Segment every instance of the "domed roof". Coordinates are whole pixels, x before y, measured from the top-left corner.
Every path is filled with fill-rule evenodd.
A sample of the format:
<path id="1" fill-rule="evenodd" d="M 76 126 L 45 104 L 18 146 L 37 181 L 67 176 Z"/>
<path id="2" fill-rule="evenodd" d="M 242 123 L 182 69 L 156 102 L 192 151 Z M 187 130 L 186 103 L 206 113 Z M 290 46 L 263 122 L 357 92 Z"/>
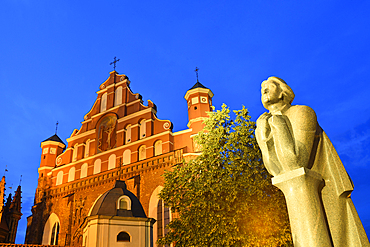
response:
<path id="1" fill-rule="evenodd" d="M 117 180 L 113 189 L 109 190 L 102 195 L 97 201 L 93 207 L 90 216 L 97 215 L 115 216 L 138 217 L 142 217 L 146 218 L 146 216 L 142 206 L 140 202 L 136 196 L 128 190 L 124 181 Z M 129 197 L 131 201 L 131 210 L 127 210 L 117 209 L 117 203 L 119 198 L 124 195 Z"/>

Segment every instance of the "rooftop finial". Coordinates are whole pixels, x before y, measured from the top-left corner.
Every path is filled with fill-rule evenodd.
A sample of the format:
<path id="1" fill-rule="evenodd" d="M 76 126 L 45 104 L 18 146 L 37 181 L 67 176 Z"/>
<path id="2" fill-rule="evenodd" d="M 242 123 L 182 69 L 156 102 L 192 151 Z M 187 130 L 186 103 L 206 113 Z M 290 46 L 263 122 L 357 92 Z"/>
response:
<path id="1" fill-rule="evenodd" d="M 19 186 L 21 186 L 22 179 L 22 175 L 20 175 L 20 179 Z"/>
<path id="2" fill-rule="evenodd" d="M 58 124 L 59 124 L 57 120 L 56 124 L 56 128 L 55 133 L 57 135 Z"/>
<path id="3" fill-rule="evenodd" d="M 199 69 L 200 68 L 196 67 L 195 72 L 196 72 L 197 82 L 199 82 L 198 77 L 198 73 Z"/>
<path id="4" fill-rule="evenodd" d="M 114 72 L 116 69 L 116 63 L 121 60 L 119 58 L 117 61 L 116 57 L 115 55 L 114 60 L 114 61 L 109 64 L 112 65 L 113 63 L 114 67 Z"/>

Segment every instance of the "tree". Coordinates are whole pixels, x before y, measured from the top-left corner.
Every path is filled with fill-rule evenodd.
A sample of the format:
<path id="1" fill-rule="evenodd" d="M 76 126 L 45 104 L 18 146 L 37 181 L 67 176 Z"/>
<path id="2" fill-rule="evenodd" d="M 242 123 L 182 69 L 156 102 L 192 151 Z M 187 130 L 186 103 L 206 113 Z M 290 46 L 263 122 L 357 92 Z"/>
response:
<path id="1" fill-rule="evenodd" d="M 223 105 L 221 110 L 209 113 L 209 117 L 205 122 L 205 129 L 196 136 L 197 143 L 201 146 L 202 152 L 198 157 L 188 163 L 175 166 L 172 170 L 165 173 L 165 185 L 159 196 L 169 206 L 176 216 L 168 225 L 169 231 L 164 237 L 158 240 L 158 244 L 162 245 L 176 243 L 176 247 L 189 246 L 199 247 L 206 246 L 292 246 L 290 230 L 284 196 L 278 189 L 271 184 L 271 177 L 262 164 L 261 154 L 254 135 L 255 123 L 251 121 L 246 108 L 235 111 L 235 120 L 231 120 L 229 108 Z"/>

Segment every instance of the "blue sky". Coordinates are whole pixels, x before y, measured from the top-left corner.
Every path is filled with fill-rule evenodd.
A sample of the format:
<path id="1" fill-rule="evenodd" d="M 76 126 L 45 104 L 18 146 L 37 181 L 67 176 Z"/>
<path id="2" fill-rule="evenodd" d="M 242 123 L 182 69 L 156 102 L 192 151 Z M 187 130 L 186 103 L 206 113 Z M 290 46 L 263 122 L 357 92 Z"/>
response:
<path id="1" fill-rule="evenodd" d="M 17 243 L 23 243 L 26 229 L 26 218 L 30 213 L 38 178 L 37 170 L 41 154 L 40 143 L 55 133 L 55 123 L 59 121 L 58 135 L 65 141 L 75 129 L 79 129 L 84 116 L 90 109 L 95 100 L 99 85 L 106 80 L 113 69 L 109 64 L 116 55 L 120 60 L 117 65 L 117 71 L 130 77 L 132 91 L 142 94 L 145 103 L 149 98 L 158 106 L 158 118 L 172 120 L 175 132 L 187 128 L 187 108 L 184 94 L 196 81 L 194 69 L 199 66 L 199 80 L 215 93 L 213 103 L 218 110 L 224 102 L 232 109 L 239 109 L 244 105 L 249 109 L 253 120 L 265 111 L 260 101 L 260 82 L 273 75 L 283 78 L 297 94 L 294 103 L 308 105 L 316 111 L 319 122 L 332 141 L 355 185 L 352 197 L 366 231 L 370 235 L 370 181 L 370 108 L 368 103 L 370 88 L 367 76 L 370 70 L 370 19 L 368 12 L 370 5 L 368 1 L 209 1 L 137 1 L 56 1 L 4 0 L 0 6 L 0 85 L 2 89 L 0 100 L 1 111 L 0 132 L 0 174 L 7 168 L 6 181 L 13 189 L 7 189 L 7 193 L 14 191 L 22 174 L 23 215 L 18 228 Z"/>

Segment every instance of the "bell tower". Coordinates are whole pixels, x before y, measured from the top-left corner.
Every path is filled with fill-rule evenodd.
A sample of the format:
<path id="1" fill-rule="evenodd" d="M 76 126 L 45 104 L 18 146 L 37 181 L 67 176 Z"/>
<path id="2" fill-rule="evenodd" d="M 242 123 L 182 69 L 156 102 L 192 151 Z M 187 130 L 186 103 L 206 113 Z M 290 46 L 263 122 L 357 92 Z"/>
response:
<path id="1" fill-rule="evenodd" d="M 211 111 L 213 92 L 198 81 L 195 85 L 186 92 L 185 99 L 187 100 L 188 110 L 188 119 L 189 117 L 188 127 L 196 131 L 200 131 L 203 127 L 202 123 L 204 119 L 208 117 L 207 112 Z"/>

